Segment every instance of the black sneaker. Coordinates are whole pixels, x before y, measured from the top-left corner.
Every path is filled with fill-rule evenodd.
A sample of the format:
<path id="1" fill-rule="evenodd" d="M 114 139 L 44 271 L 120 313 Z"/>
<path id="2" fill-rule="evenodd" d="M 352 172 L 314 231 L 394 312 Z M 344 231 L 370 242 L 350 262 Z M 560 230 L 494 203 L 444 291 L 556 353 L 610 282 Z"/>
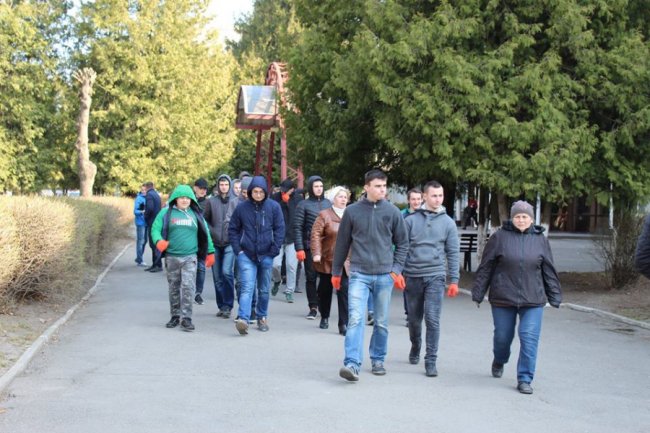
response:
<path id="1" fill-rule="evenodd" d="M 339 334 L 343 336 L 345 336 L 347 332 L 347 325 L 338 325 Z"/>
<path id="2" fill-rule="evenodd" d="M 278 292 L 280 287 L 280 283 L 278 282 L 274 282 L 271 290 L 271 294 L 272 296 L 276 296 Z"/>
<path id="3" fill-rule="evenodd" d="M 189 318 L 183 318 L 180 325 L 182 330 L 185 331 L 189 332 L 195 330 L 195 326 L 192 323 L 191 319 Z"/>
<path id="4" fill-rule="evenodd" d="M 374 375 L 382 376 L 386 374 L 386 370 L 383 364 L 384 363 L 380 361 L 376 361 L 372 363 L 372 367 L 371 372 Z"/>
<path id="5" fill-rule="evenodd" d="M 315 308 L 311 308 L 308 314 L 307 313 L 306 319 L 311 320 L 315 320 L 317 316 L 317 311 Z"/>
<path id="6" fill-rule="evenodd" d="M 202 297 L 201 298 L 201 294 L 197 294 L 195 297 L 195 303 L 199 305 L 203 305 L 204 303 L 204 301 Z"/>
<path id="7" fill-rule="evenodd" d="M 420 348 L 414 345 L 412 345 L 409 354 L 409 363 L 415 365 L 419 363 L 420 357 Z"/>
<path id="8" fill-rule="evenodd" d="M 174 328 L 179 325 L 180 319 L 180 317 L 178 316 L 172 316 L 169 322 L 167 322 L 165 326 L 168 328 Z"/>
<path id="9" fill-rule="evenodd" d="M 525 394 L 533 394 L 533 389 L 530 384 L 531 383 L 523 382 L 519 382 L 517 388 L 520 393 Z"/>
<path id="10" fill-rule="evenodd" d="M 373 326 L 374 324 L 374 317 L 373 313 L 368 313 L 366 325 L 369 326 Z"/>
<path id="11" fill-rule="evenodd" d="M 425 373 L 427 377 L 434 377 L 438 376 L 438 374 L 435 363 L 426 363 L 425 366 Z"/>
<path id="12" fill-rule="evenodd" d="M 221 318 L 222 317 L 224 319 L 229 319 L 231 316 L 231 309 L 225 308 L 227 309 L 222 310 Z"/>
<path id="13" fill-rule="evenodd" d="M 359 381 L 358 369 L 351 365 L 350 365 L 342 367 L 339 371 L 340 376 L 348 381 L 353 382 Z"/>
<path id="14" fill-rule="evenodd" d="M 162 272 L 163 271 L 162 267 L 154 267 L 148 272 L 154 273 L 158 272 Z"/>
<path id="15" fill-rule="evenodd" d="M 491 368 L 491 372 L 493 377 L 498 378 L 502 377 L 504 369 L 504 365 L 496 362 L 497 361 L 493 361 Z"/>
<path id="16" fill-rule="evenodd" d="M 320 329 L 328 329 L 329 326 L 328 322 L 328 318 L 321 318 L 321 320 L 319 326 Z"/>
<path id="17" fill-rule="evenodd" d="M 147 267 L 143 270 L 146 272 L 150 272 L 154 267 L 153 265 L 148 267 Z"/>

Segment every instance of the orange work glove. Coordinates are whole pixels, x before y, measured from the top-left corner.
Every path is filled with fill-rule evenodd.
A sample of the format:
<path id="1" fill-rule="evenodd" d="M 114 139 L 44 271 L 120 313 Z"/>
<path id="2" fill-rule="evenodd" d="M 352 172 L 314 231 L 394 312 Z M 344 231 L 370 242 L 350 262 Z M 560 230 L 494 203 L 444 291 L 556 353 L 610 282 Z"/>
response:
<path id="1" fill-rule="evenodd" d="M 288 203 L 290 199 L 290 195 L 288 193 L 282 192 L 281 194 L 281 198 L 284 203 Z"/>
<path id="2" fill-rule="evenodd" d="M 169 244 L 169 241 L 165 240 L 161 240 L 156 243 L 156 247 L 161 253 L 165 251 L 167 248 Z"/>
<path id="3" fill-rule="evenodd" d="M 458 284 L 456 283 L 452 283 L 448 285 L 447 296 L 450 297 L 454 297 L 458 295 Z"/>
<path id="4" fill-rule="evenodd" d="M 331 282 L 334 289 L 338 291 L 341 287 L 341 276 L 332 276 L 331 278 Z"/>
<path id="5" fill-rule="evenodd" d="M 400 275 L 393 273 L 395 272 L 391 272 L 390 275 L 394 282 L 394 286 L 399 290 L 404 290 L 406 287 L 406 283 L 404 278 L 403 275 L 399 274 Z"/>
<path id="6" fill-rule="evenodd" d="M 215 257 L 214 254 L 207 254 L 205 262 L 206 268 L 210 268 L 214 265 L 215 261 Z"/>
<path id="7" fill-rule="evenodd" d="M 299 250 L 296 252 L 296 256 L 298 260 L 299 261 L 303 262 L 306 258 L 306 254 L 304 250 Z"/>

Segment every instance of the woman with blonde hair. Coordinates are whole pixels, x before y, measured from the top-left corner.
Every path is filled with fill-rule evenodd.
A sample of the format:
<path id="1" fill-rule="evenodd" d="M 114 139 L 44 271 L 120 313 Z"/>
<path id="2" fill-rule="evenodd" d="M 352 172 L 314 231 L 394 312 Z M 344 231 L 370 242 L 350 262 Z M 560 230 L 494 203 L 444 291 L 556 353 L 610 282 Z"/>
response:
<path id="1" fill-rule="evenodd" d="M 321 314 L 320 329 L 328 329 L 329 321 L 333 288 L 331 280 L 332 265 L 336 240 L 340 222 L 350 197 L 350 191 L 341 186 L 336 186 L 327 192 L 326 196 L 332 203 L 332 207 L 320 212 L 312 228 L 311 239 L 311 246 L 314 268 L 320 275 L 318 290 L 319 309 Z M 337 292 L 338 310 L 339 314 L 338 327 L 340 335 L 345 335 L 347 330 L 348 316 L 347 290 L 348 286 L 347 270 L 348 266 L 347 262 L 341 280 L 341 288 Z"/>

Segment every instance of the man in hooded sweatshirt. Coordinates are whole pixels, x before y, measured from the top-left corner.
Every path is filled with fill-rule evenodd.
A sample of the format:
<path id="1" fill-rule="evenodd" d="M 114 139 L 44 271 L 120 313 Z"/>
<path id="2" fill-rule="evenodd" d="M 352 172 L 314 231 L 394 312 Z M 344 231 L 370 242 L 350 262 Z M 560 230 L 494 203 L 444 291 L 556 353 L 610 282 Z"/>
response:
<path id="1" fill-rule="evenodd" d="M 317 273 L 314 268 L 310 246 L 311 232 L 314 223 L 316 219 L 321 211 L 332 207 L 331 201 L 324 197 L 324 186 L 322 178 L 316 175 L 310 177 L 307 184 L 309 197 L 298 204 L 295 215 L 293 228 L 294 232 L 294 240 L 297 259 L 304 263 L 306 279 L 305 285 L 307 293 L 309 311 L 306 318 L 310 320 L 315 320 L 317 316 L 317 310 L 319 303 L 317 291 Z"/>
<path id="2" fill-rule="evenodd" d="M 162 209 L 156 217 L 151 230 L 151 237 L 158 251 L 165 254 L 165 265 L 168 283 L 171 318 L 165 327 L 174 328 L 180 324 L 183 331 L 192 331 L 196 328 L 192 323 L 192 310 L 196 278 L 197 260 L 205 260 L 207 266 L 211 266 L 214 262 L 214 248 L 209 234 L 209 230 L 192 189 L 189 185 L 178 185 L 169 198 L 168 206 Z"/>
<path id="3" fill-rule="evenodd" d="M 255 176 L 251 181 L 247 191 L 249 199 L 237 206 L 231 217 L 228 230 L 228 235 L 236 258 L 241 286 L 238 315 L 235 325 L 238 332 L 242 335 L 246 335 L 248 331 L 253 292 L 257 287 L 258 293 L 258 299 L 256 307 L 257 326 L 260 331 L 265 332 L 269 330 L 267 319 L 268 315 L 269 293 L 273 258 L 279 254 L 284 239 L 285 229 L 283 214 L 279 204 L 273 200 L 269 200 L 266 179 L 261 176 Z"/>
<path id="4" fill-rule="evenodd" d="M 277 294 L 282 280 L 281 270 L 284 255 L 286 266 L 286 288 L 284 292 L 287 303 L 293 303 L 293 295 L 295 291 L 298 262 L 296 255 L 294 241 L 294 231 L 288 228 L 293 227 L 293 221 L 296 212 L 297 206 L 302 199 L 301 195 L 295 193 L 295 185 L 292 179 L 288 178 L 281 182 L 279 192 L 273 194 L 272 198 L 279 203 L 282 209 L 286 228 L 285 237 L 282 248 L 279 255 L 275 257 L 272 271 L 273 285 L 271 293 L 274 297 Z"/>
<path id="5" fill-rule="evenodd" d="M 444 205 L 444 189 L 438 181 L 430 181 L 425 185 L 423 193 L 424 206 L 407 215 L 405 220 L 409 241 L 409 248 L 403 271 L 406 281 L 405 297 L 408 307 L 407 321 L 411 343 L 409 358 L 411 364 L 418 364 L 422 342 L 422 320 L 424 316 L 426 335 L 425 372 L 428 377 L 438 376 L 436 366 L 440 329 L 440 316 L 447 275 L 450 281 L 446 295 L 453 298 L 458 292 L 459 270 L 459 241 L 457 228 L 453 219 L 447 215 Z"/>
<path id="6" fill-rule="evenodd" d="M 211 237 L 215 247 L 215 262 L 212 268 L 212 272 L 218 309 L 217 317 L 230 318 L 234 303 L 234 254 L 228 236 L 228 226 L 232 215 L 238 203 L 237 197 L 232 194 L 232 181 L 228 175 L 223 174 L 218 177 L 217 184 L 218 194 L 208 199 L 204 211 L 204 217 L 210 228 Z"/>
<path id="7" fill-rule="evenodd" d="M 202 178 L 198 178 L 193 184 L 193 191 L 200 209 L 203 213 L 207 199 L 208 183 L 206 179 Z M 204 304 L 201 296 L 204 286 L 206 270 L 205 261 L 199 260 L 197 264 L 196 293 L 195 302 L 200 305 Z"/>

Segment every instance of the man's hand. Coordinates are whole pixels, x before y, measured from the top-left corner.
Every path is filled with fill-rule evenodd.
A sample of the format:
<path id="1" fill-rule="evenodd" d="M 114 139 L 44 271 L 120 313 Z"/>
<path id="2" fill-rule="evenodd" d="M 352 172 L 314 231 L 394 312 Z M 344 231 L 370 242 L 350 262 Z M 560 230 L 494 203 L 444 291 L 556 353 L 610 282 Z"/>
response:
<path id="1" fill-rule="evenodd" d="M 319 255 L 315 255 L 312 257 L 312 261 L 316 263 L 320 263 L 321 261 L 321 256 Z"/>
<path id="2" fill-rule="evenodd" d="M 156 247 L 161 253 L 165 251 L 167 248 L 169 244 L 169 241 L 165 240 L 161 240 L 156 243 Z"/>
<path id="3" fill-rule="evenodd" d="M 450 297 L 454 297 L 458 295 L 458 291 L 459 291 L 457 283 L 452 283 L 448 285 L 447 296 Z"/>
<path id="4" fill-rule="evenodd" d="M 395 272 L 391 272 L 390 275 L 394 282 L 394 286 L 399 290 L 403 291 L 406 287 L 405 279 L 404 279 L 403 275 L 394 273 Z"/>
<path id="5" fill-rule="evenodd" d="M 298 260 L 299 261 L 305 261 L 306 257 L 306 254 L 304 250 L 299 250 L 296 252 L 296 256 Z"/>
<path id="6" fill-rule="evenodd" d="M 341 277 L 340 275 L 338 276 L 333 276 L 331 277 L 331 281 L 332 285 L 335 290 L 339 291 L 341 286 Z"/>

